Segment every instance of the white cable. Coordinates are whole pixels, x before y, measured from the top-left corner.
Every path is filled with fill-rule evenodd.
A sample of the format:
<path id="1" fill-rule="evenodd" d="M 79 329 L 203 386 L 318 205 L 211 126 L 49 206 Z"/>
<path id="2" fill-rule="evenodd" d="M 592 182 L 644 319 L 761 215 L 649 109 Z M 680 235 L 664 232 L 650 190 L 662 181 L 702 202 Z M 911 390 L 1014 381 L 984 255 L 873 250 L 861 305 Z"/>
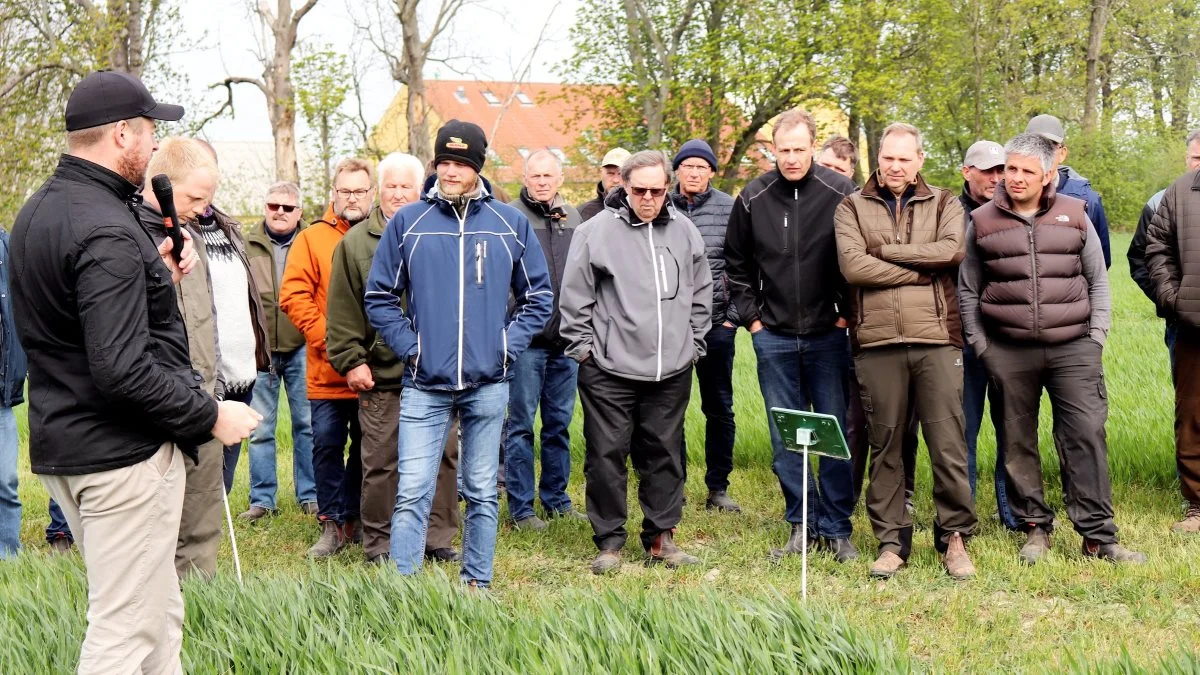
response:
<path id="1" fill-rule="evenodd" d="M 235 566 L 236 575 L 240 585 L 244 587 L 239 555 L 228 498 L 223 485 L 221 491 L 224 508 L 227 520 L 228 532 L 231 542 Z"/>

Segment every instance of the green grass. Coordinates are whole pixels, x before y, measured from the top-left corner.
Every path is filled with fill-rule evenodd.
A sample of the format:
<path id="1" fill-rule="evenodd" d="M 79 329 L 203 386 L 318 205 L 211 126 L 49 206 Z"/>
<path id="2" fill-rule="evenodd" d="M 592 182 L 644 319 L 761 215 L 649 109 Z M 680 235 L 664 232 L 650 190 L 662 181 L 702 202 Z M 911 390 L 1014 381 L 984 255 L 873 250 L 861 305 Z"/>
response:
<path id="1" fill-rule="evenodd" d="M 364 565 L 360 549 L 349 549 L 325 564 L 312 564 L 303 557 L 318 531 L 298 510 L 290 493 L 290 450 L 279 453 L 281 514 L 255 525 L 236 524 L 247 588 L 237 589 L 228 544 L 222 547 L 220 576 L 213 584 L 186 583 L 185 665 L 189 672 L 562 672 L 975 671 L 1136 672 L 1147 668 L 1200 673 L 1194 653 L 1200 645 L 1199 577 L 1200 541 L 1170 534 L 1181 500 L 1174 472 L 1172 395 L 1161 322 L 1128 276 L 1123 255 L 1129 236 L 1114 236 L 1114 325 L 1104 357 L 1110 398 L 1109 447 L 1117 521 L 1124 543 L 1151 556 L 1149 565 L 1123 569 L 1079 557 L 1079 537 L 1066 526 L 1055 532 L 1054 552 L 1045 563 L 1029 569 L 1017 563 L 1018 540 L 995 519 L 993 434 L 987 421 L 980 439 L 979 534 L 969 546 L 980 575 L 966 584 L 947 579 L 931 547 L 930 471 L 924 453 L 918 474 L 918 529 L 909 568 L 886 584 L 869 580 L 866 573 L 875 544 L 861 507 L 854 515 L 854 541 L 865 559 L 842 567 L 823 555 L 810 559 L 808 608 L 800 607 L 800 561 L 771 564 L 764 554 L 786 538 L 780 490 L 770 467 L 769 439 L 748 336 L 739 334 L 735 404 L 739 425 L 731 493 L 746 509 L 741 516 L 706 513 L 703 507 L 703 417 L 694 393 L 687 430 L 690 459 L 688 504 L 676 539 L 705 562 L 697 569 L 674 572 L 627 562 L 641 555 L 634 535 L 626 550 L 627 563 L 616 577 L 596 578 L 586 568 L 594 552 L 587 523 L 554 520 L 546 533 L 500 531 L 493 591 L 480 597 L 455 589 L 456 567 L 436 566 L 414 581 Z M 29 553 L 0 570 L 0 672 L 67 671 L 73 667 L 84 626 L 85 590 L 80 562 L 46 557 L 40 531 L 46 524 L 45 493 L 36 479 L 23 473 L 21 494 L 27 510 L 23 533 Z M 1050 500 L 1065 524 L 1048 408 L 1044 405 L 1040 437 Z M 572 499 L 583 504 L 581 415 L 573 427 Z M 247 473 L 243 458 L 231 503 L 239 511 L 247 505 Z M 634 499 L 629 520 L 635 534 L 641 518 Z"/>

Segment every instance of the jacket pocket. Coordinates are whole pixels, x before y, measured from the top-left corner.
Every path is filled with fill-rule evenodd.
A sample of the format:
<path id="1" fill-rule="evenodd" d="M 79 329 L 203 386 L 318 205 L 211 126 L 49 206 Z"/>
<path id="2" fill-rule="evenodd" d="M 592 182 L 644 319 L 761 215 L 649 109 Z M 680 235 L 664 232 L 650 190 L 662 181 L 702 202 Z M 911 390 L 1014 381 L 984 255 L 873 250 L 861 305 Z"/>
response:
<path id="1" fill-rule="evenodd" d="M 154 267 L 159 265 L 156 260 L 155 266 L 146 265 L 146 294 L 148 314 L 148 318 L 151 325 L 163 326 L 172 323 L 175 319 L 178 312 L 175 287 L 170 283 L 169 277 L 164 277 L 162 272 Z"/>
<path id="2" fill-rule="evenodd" d="M 654 253 L 655 258 L 653 266 L 658 277 L 656 284 L 660 288 L 659 295 L 660 300 L 672 300 L 677 296 L 679 289 L 680 266 L 677 260 L 668 247 L 664 246 L 656 246 Z"/>

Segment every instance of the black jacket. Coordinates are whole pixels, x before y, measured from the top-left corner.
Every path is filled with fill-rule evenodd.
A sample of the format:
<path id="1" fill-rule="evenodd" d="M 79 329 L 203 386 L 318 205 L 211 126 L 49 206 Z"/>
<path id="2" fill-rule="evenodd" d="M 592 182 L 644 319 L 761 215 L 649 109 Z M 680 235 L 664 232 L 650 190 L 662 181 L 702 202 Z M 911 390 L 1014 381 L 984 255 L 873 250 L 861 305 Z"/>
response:
<path id="1" fill-rule="evenodd" d="M 805 335 L 825 332 L 849 312 L 847 285 L 839 269 L 834 230 L 834 212 L 844 197 L 857 189 L 852 180 L 814 163 L 807 174 L 797 181 L 788 181 L 775 169 L 750 182 L 737 197 L 731 212 L 724 250 L 726 263 L 725 271 L 732 301 L 744 327 L 760 319 L 768 329 L 788 334 Z"/>
<path id="2" fill-rule="evenodd" d="M 605 209 L 604 201 L 606 196 L 603 186 L 603 181 L 597 182 L 597 196 L 593 199 L 583 203 L 577 207 L 581 222 L 585 222 L 593 217 L 597 214 Z"/>
<path id="3" fill-rule="evenodd" d="M 15 329 L 8 278 L 10 262 L 8 233 L 0 228 L 0 407 L 12 408 L 24 401 L 24 390 L 27 368 L 27 361 Z"/>
<path id="4" fill-rule="evenodd" d="M 31 465 L 34 473 L 67 475 L 94 473 L 133 465 L 151 457 L 164 442 L 176 442 L 195 460 L 195 446 L 207 441 L 217 416 L 217 403 L 201 390 L 201 377 L 191 369 L 184 326 L 169 273 L 160 260 L 154 241 L 133 214 L 140 201 L 136 186 L 110 170 L 74 156 L 63 155 L 52 177 L 26 202 L 15 220 L 11 240 L 11 286 L 18 333 L 29 358 L 29 416 Z"/>
<path id="5" fill-rule="evenodd" d="M 1145 257 L 1147 242 L 1147 230 L 1162 200 L 1166 190 L 1164 189 L 1153 195 L 1143 207 L 1132 239 L 1127 254 L 1128 263 L 1131 276 L 1143 292 L 1156 305 L 1156 312 L 1160 317 L 1167 318 L 1167 312 L 1162 308 L 1158 306 L 1156 295 L 1156 287 L 1147 269 Z"/>
<path id="6" fill-rule="evenodd" d="M 705 250 L 713 280 L 712 323 L 714 327 L 728 321 L 736 326 L 739 322 L 736 306 L 731 305 L 725 271 L 724 247 L 729 218 L 734 202 L 733 197 L 710 186 L 708 190 L 698 195 L 691 201 L 676 188 L 670 195 L 677 209 L 686 214 L 699 231 L 705 244 Z"/>
<path id="7" fill-rule="evenodd" d="M 560 334 L 561 315 L 559 307 L 560 290 L 565 273 L 568 254 L 575 229 L 583 222 L 576 209 L 563 201 L 561 195 L 556 195 L 554 201 L 549 207 L 529 196 L 527 189 L 522 188 L 519 198 L 510 204 L 526 216 L 540 244 L 547 263 L 554 297 L 553 314 L 539 334 L 533 337 L 530 345 L 535 347 L 565 350 L 569 343 Z"/>

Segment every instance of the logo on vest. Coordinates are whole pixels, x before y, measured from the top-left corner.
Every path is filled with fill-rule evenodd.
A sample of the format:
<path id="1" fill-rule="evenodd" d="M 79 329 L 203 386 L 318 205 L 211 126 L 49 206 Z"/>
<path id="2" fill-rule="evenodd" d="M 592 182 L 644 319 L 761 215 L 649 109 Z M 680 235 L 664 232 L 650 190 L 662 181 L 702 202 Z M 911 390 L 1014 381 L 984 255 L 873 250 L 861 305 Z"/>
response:
<path id="1" fill-rule="evenodd" d="M 1057 215 L 1055 218 L 1056 221 L 1061 222 L 1067 222 L 1071 219 L 1066 215 Z"/>

